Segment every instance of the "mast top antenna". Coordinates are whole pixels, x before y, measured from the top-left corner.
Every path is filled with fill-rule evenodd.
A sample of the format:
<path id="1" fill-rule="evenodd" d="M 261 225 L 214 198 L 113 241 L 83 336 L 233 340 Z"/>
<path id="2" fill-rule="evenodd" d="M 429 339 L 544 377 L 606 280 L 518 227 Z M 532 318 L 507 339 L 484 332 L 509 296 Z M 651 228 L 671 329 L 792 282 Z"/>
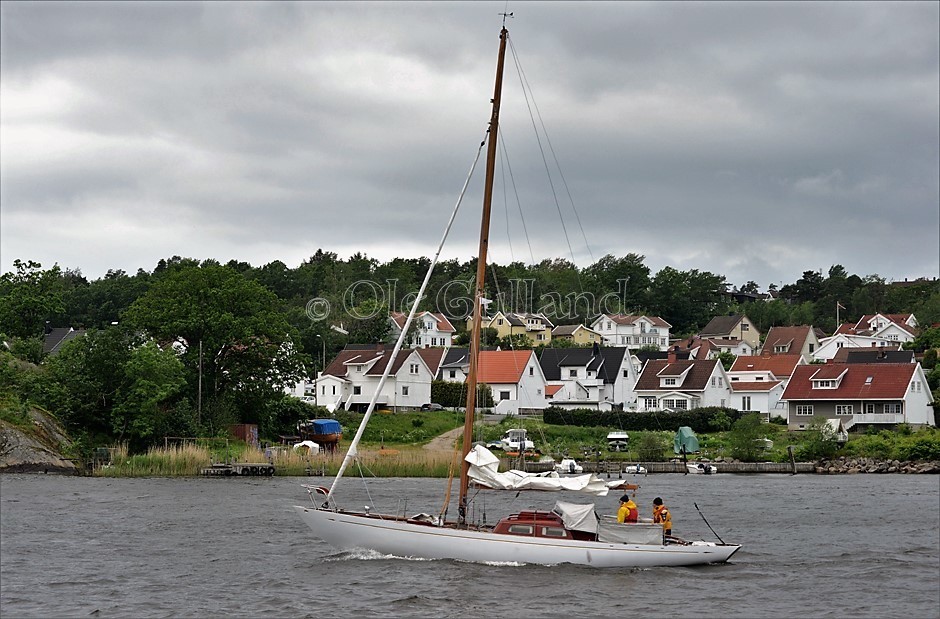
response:
<path id="1" fill-rule="evenodd" d="M 513 12 L 508 12 L 510 13 L 500 13 L 500 14 L 503 18 L 503 26 L 505 26 L 507 16 L 508 17 L 513 18 Z"/>

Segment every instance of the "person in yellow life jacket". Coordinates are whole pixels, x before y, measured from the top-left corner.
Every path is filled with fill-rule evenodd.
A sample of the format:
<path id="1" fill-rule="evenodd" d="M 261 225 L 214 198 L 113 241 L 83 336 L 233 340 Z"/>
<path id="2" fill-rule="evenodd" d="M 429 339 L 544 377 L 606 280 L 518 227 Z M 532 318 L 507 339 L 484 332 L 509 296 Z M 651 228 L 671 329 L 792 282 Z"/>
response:
<path id="1" fill-rule="evenodd" d="M 638 507 L 628 494 L 626 494 L 621 497 L 617 518 L 618 523 L 635 523 L 638 519 Z"/>
<path id="2" fill-rule="evenodd" d="M 668 536 L 672 534 L 672 525 L 671 514 L 664 504 L 662 498 L 656 497 L 653 502 L 653 522 L 663 524 L 664 534 Z"/>

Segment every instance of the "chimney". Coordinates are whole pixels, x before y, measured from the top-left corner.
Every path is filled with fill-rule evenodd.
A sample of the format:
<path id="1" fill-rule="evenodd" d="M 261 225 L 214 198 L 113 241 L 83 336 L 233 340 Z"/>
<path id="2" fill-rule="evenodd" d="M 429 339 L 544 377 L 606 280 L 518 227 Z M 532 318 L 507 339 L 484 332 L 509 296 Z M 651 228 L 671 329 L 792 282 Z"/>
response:
<path id="1" fill-rule="evenodd" d="M 674 346 L 668 350 L 667 357 L 667 362 L 671 364 L 676 362 L 676 353 L 678 349 L 678 346 Z"/>

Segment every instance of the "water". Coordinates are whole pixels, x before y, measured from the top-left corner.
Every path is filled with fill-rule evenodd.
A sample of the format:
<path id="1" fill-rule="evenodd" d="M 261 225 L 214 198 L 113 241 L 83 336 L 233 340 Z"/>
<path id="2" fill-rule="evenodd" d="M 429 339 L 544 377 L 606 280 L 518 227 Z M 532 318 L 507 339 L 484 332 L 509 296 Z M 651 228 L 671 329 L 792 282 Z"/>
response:
<path id="1" fill-rule="evenodd" d="M 125 479 L 0 475 L 0 614 L 4 617 L 252 617 L 271 616 L 448 617 L 469 616 L 607 617 L 645 615 L 715 617 L 940 617 L 940 476 L 653 475 L 639 480 L 638 504 L 645 513 L 656 495 L 663 497 L 673 514 L 676 535 L 715 540 L 693 505 L 697 503 L 721 538 L 744 545 L 730 564 L 705 567 L 601 570 L 574 566 L 489 565 L 395 559 L 366 553 L 339 553 L 314 538 L 289 506 L 307 500 L 298 479 Z M 408 497 L 407 512 L 430 511 L 440 503 L 445 481 L 407 479 L 373 480 L 366 491 L 360 480 L 347 479 L 339 491 L 346 507 L 363 506 L 371 496 L 377 510 L 395 511 L 403 497 Z M 487 493 L 487 515 L 492 523 L 507 507 L 550 506 L 556 495 Z M 620 493 L 596 500 L 599 511 L 613 513 Z"/>

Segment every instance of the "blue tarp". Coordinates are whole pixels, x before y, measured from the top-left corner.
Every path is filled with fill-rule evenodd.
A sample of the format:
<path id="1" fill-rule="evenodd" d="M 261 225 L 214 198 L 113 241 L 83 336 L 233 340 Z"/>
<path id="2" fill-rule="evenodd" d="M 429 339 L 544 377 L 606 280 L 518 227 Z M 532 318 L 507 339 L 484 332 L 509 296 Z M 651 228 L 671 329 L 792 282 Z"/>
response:
<path id="1" fill-rule="evenodd" d="M 682 426 L 676 434 L 674 440 L 674 451 L 677 455 L 682 452 L 682 447 L 685 446 L 685 453 L 689 454 L 694 453 L 699 451 L 699 443 L 694 433 L 690 427 L 686 426 Z"/>
<path id="2" fill-rule="evenodd" d="M 341 433 L 341 425 L 337 420 L 329 419 L 318 419 L 312 421 L 310 425 L 314 434 L 336 434 Z"/>

